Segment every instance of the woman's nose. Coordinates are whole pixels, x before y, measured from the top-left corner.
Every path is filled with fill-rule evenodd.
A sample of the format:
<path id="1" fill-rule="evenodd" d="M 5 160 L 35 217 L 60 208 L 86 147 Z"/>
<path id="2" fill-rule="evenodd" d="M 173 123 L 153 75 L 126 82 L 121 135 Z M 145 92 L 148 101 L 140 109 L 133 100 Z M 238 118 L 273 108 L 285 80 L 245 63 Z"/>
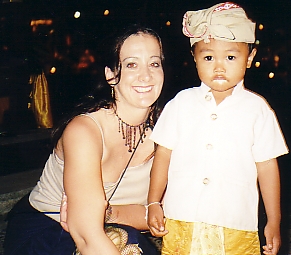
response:
<path id="1" fill-rule="evenodd" d="M 141 69 L 140 73 L 138 78 L 140 82 L 148 82 L 151 78 L 151 73 L 149 69 L 149 67 L 145 67 Z"/>

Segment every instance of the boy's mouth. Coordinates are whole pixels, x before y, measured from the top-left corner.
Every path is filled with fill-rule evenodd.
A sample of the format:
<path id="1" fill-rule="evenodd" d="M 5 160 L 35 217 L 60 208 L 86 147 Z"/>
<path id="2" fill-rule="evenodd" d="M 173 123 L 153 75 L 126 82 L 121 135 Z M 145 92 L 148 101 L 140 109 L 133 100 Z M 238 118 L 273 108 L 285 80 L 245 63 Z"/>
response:
<path id="1" fill-rule="evenodd" d="M 227 79 L 223 76 L 215 76 L 213 80 L 215 81 L 217 80 L 220 81 L 225 80 Z"/>

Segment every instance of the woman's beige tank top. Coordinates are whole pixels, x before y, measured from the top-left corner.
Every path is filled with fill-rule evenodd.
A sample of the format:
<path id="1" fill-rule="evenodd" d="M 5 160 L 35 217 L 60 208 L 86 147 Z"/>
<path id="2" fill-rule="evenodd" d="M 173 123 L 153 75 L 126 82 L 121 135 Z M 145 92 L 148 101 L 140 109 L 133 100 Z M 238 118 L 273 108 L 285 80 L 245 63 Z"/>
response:
<path id="1" fill-rule="evenodd" d="M 60 222 L 59 214 L 63 190 L 63 169 L 64 164 L 62 160 L 58 157 L 53 150 L 46 163 L 39 181 L 32 191 L 29 198 L 30 204 L 36 209 L 47 214 L 50 217 Z M 110 201 L 111 205 L 141 204 L 143 205 L 147 203 L 147 198 L 149 186 L 150 174 L 153 158 L 150 159 L 150 160 L 140 165 L 132 167 L 128 167 L 116 191 Z M 103 184 L 107 200 L 111 195 L 118 182 L 112 183 L 103 183 Z M 104 144 L 104 139 L 102 130 L 99 124 L 91 114 L 85 114 L 94 121 L 101 131 L 103 142 Z"/>

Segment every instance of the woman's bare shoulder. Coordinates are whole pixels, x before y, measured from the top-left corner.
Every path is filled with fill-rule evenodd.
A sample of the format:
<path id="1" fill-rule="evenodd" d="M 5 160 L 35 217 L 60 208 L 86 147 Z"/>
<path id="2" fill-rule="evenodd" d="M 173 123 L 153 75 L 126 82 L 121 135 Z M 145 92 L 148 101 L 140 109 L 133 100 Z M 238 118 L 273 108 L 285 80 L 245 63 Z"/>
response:
<path id="1" fill-rule="evenodd" d="M 73 119 L 70 122 L 65 129 L 63 134 L 61 138 L 62 142 L 71 145 L 77 144 L 78 146 L 100 143 L 101 146 L 103 144 L 99 141 L 102 141 L 102 132 L 98 123 L 97 125 L 98 122 L 102 123 L 103 122 L 101 117 L 99 111 L 98 112 L 90 113 L 90 117 L 87 115 L 81 115 L 77 116 Z"/>

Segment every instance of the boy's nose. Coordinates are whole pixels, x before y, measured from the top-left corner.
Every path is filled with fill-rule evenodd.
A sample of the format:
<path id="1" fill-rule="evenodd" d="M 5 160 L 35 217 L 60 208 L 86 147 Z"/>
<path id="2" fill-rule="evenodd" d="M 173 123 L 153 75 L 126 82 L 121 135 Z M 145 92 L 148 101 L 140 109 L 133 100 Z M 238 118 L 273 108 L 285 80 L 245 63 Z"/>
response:
<path id="1" fill-rule="evenodd" d="M 222 63 L 218 62 L 219 63 L 216 63 L 214 70 L 215 73 L 220 73 L 225 72 L 225 69 Z"/>

